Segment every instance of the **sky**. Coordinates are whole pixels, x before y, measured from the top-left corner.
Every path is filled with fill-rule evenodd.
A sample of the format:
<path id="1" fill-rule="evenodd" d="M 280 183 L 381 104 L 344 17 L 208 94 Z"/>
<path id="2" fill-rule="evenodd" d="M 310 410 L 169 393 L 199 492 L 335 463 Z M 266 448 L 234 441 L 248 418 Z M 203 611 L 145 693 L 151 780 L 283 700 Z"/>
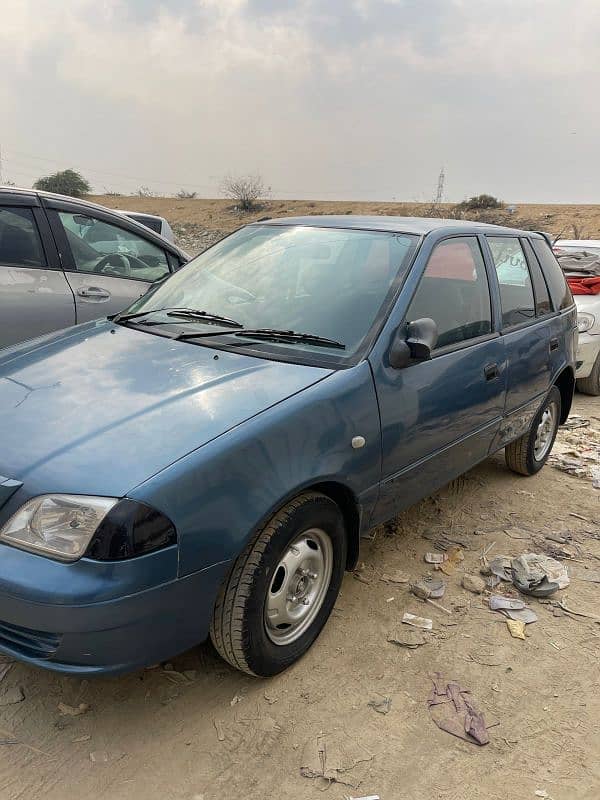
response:
<path id="1" fill-rule="evenodd" d="M 79 170 L 97 191 L 133 193 L 142 186 L 158 194 L 172 194 L 183 188 L 204 197 L 218 197 L 224 177 L 258 173 L 275 198 L 429 201 L 434 197 L 440 169 L 445 171 L 445 199 L 454 202 L 485 191 L 509 202 L 600 202 L 598 77 L 600 73 L 600 4 L 595 0 L 219 0 L 2 0 L 0 27 L 0 139 L 2 178 L 27 187 L 39 176 L 69 167 Z"/>

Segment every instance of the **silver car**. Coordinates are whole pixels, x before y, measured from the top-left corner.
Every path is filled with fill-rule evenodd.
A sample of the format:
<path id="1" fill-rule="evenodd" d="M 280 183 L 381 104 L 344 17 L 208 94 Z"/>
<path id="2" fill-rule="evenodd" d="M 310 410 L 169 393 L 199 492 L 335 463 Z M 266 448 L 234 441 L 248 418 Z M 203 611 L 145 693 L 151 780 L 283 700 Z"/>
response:
<path id="1" fill-rule="evenodd" d="M 172 243 L 141 224 L 101 206 L 72 198 L 38 191 L 7 188 L 0 190 L 0 348 L 59 329 L 119 312 L 145 293 L 151 285 L 182 266 L 188 259 L 187 254 Z"/>

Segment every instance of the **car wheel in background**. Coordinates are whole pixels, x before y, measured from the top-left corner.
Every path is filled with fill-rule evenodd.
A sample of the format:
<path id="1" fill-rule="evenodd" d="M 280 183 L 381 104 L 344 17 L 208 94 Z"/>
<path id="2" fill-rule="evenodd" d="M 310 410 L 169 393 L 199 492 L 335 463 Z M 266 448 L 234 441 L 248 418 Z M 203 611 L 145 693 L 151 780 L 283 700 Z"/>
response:
<path id="1" fill-rule="evenodd" d="M 542 406 L 536 415 L 529 431 L 519 438 L 505 447 L 505 458 L 507 466 L 513 471 L 525 475 L 534 475 L 544 466 L 552 449 L 560 422 L 561 408 L 561 396 L 557 387 L 553 386 Z"/>
<path id="2" fill-rule="evenodd" d="M 594 396 L 600 395 L 600 354 L 598 354 L 595 361 L 592 369 L 588 377 L 577 379 L 576 384 L 578 390 L 583 393 Z"/>
<path id="3" fill-rule="evenodd" d="M 302 656 L 316 639 L 331 613 L 341 585 L 346 563 L 347 541 L 342 514 L 336 504 L 327 496 L 314 492 L 306 492 L 290 502 L 276 514 L 237 559 L 217 598 L 210 633 L 212 641 L 219 654 L 233 666 L 252 675 L 267 677 L 281 672 Z"/>

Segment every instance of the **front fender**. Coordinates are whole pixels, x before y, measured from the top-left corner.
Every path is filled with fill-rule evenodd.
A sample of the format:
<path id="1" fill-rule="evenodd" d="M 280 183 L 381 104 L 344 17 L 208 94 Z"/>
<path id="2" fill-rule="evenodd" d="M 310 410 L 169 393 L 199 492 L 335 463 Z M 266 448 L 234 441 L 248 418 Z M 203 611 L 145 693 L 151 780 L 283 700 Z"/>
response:
<path id="1" fill-rule="evenodd" d="M 251 537 L 282 504 L 308 486 L 326 482 L 340 483 L 352 492 L 365 516 L 369 515 L 377 496 L 381 470 L 381 440 L 378 408 L 369 364 L 364 361 L 355 367 L 335 372 L 323 380 L 260 414 L 184 457 L 131 491 L 128 496 L 150 504 L 167 515 L 176 525 L 179 541 L 179 576 L 185 575 L 219 562 L 236 558 Z M 364 447 L 355 450 L 350 443 L 356 435 L 366 439 Z"/>

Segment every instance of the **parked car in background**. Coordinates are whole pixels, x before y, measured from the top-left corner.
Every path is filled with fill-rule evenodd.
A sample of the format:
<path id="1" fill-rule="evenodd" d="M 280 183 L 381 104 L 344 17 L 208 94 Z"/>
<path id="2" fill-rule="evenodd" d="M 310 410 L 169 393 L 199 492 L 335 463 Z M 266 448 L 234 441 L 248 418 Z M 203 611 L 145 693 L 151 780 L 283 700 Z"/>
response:
<path id="1" fill-rule="evenodd" d="M 120 311 L 146 292 L 150 286 L 180 268 L 189 259 L 186 253 L 156 233 L 126 217 L 101 206 L 68 197 L 38 191 L 0 188 L 0 347 Z"/>
<path id="2" fill-rule="evenodd" d="M 175 243 L 174 234 L 169 224 L 165 218 L 160 216 L 141 212 L 119 209 L 118 212 L 149 228 L 159 234 L 172 243 Z"/>
<path id="3" fill-rule="evenodd" d="M 561 265 L 567 273 L 567 279 L 571 285 L 578 311 L 579 343 L 577 353 L 577 388 L 584 393 L 596 396 L 600 395 L 600 240 L 559 240 L 554 243 L 553 249 Z M 591 272 L 576 272 L 577 265 L 573 263 L 572 256 L 586 253 L 599 257 L 597 268 Z M 598 273 L 595 280 L 589 280 L 593 272 Z M 569 278 L 569 270 L 573 270 Z M 581 277 L 587 278 L 581 282 Z"/>
<path id="4" fill-rule="evenodd" d="M 126 312 L 10 348 L 0 353 L 0 570 L 0 651 L 34 664 L 80 675 L 120 672 L 164 660 L 210 636 L 220 654 L 234 667 L 259 677 L 276 674 L 300 658 L 317 638 L 336 602 L 344 571 L 356 565 L 360 536 L 504 447 L 508 467 L 524 476 L 538 473 L 549 456 L 559 424 L 568 417 L 574 386 L 576 311 L 569 288 L 546 240 L 538 234 L 473 223 L 411 218 L 317 216 L 255 223 L 226 238 L 149 291 Z"/>

